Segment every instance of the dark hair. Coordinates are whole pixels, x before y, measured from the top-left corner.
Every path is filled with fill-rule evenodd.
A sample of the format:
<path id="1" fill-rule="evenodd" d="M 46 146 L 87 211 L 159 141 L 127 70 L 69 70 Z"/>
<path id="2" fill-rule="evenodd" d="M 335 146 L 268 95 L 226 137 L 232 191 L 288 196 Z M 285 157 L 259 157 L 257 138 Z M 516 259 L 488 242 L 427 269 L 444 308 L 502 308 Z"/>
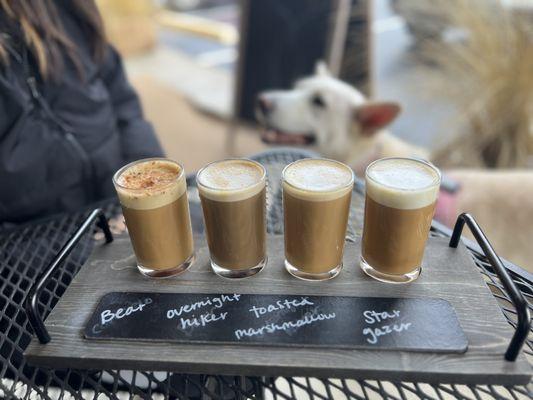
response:
<path id="1" fill-rule="evenodd" d="M 56 78 L 60 75 L 64 66 L 65 56 L 73 63 L 81 76 L 83 74 L 78 51 L 75 44 L 71 41 L 62 23 L 54 0 L 0 0 L 0 11 L 4 13 L 7 18 L 19 26 L 23 40 L 37 62 L 39 72 L 43 79 Z M 105 56 L 106 42 L 102 20 L 94 0 L 66 0 L 65 4 L 87 36 L 91 46 L 92 57 L 97 62 L 101 62 Z M 3 38 L 0 38 L 0 63 L 6 65 L 9 61 Z"/>

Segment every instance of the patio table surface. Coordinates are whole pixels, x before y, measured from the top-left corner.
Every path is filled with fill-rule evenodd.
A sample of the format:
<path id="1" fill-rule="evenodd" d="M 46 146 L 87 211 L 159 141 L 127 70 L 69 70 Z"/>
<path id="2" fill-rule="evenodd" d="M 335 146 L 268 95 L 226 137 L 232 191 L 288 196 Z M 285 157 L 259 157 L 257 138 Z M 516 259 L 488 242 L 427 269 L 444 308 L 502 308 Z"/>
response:
<path id="1" fill-rule="evenodd" d="M 89 209 L 74 214 L 60 215 L 0 233 L 0 310 L 0 398 L 35 398 L 54 399 L 69 395 L 73 398 L 179 398 L 294 398 L 325 399 L 329 398 L 352 399 L 374 398 L 393 399 L 439 399 L 452 397 L 463 399 L 528 399 L 532 397 L 532 385 L 509 387 L 482 385 L 470 386 L 462 385 L 389 382 L 343 379 L 322 379 L 291 377 L 242 377 L 203 375 L 189 375 L 166 372 L 138 371 L 92 371 L 65 369 L 41 369 L 28 365 L 22 355 L 32 336 L 32 331 L 23 308 L 23 301 L 35 280 L 87 215 Z M 269 233 L 283 233 L 283 224 L 279 177 L 284 166 L 294 160 L 316 154 L 293 149 L 280 149 L 259 154 L 253 157 L 268 169 L 267 221 Z M 41 310 L 45 315 L 50 312 L 90 253 L 94 242 L 92 235 L 86 235 L 49 284 L 40 301 Z M 476 266 L 502 307 L 502 311 L 509 322 L 514 325 L 516 318 L 513 307 L 489 263 L 474 244 L 467 242 Z M 353 193 L 347 241 L 362 233 L 364 198 L 362 181 L 358 179 Z M 505 262 L 515 282 L 532 308 L 533 284 L 532 275 L 511 263 Z M 188 180 L 193 228 L 197 232 L 202 230 L 201 210 L 197 192 L 192 175 Z M 104 208 L 108 216 L 119 214 L 119 205 L 113 200 L 98 204 Z M 533 335 L 531 331 L 523 350 L 530 361 L 533 354 Z M 449 230 L 435 223 L 431 234 L 437 236 L 450 236 Z"/>

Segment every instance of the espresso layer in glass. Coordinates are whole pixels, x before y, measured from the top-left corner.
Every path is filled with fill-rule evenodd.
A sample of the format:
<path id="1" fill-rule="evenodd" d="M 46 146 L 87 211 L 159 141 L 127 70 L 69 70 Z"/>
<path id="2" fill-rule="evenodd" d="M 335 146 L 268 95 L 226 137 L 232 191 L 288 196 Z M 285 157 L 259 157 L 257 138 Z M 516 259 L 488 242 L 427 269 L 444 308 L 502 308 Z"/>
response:
<path id="1" fill-rule="evenodd" d="M 217 266 L 229 270 L 244 270 L 257 266 L 265 260 L 266 254 L 266 226 L 265 205 L 266 201 L 265 172 L 262 166 L 252 161 L 239 159 L 233 159 L 216 162 L 208 165 L 198 173 L 197 179 L 204 216 L 206 234 L 212 262 Z"/>
<path id="2" fill-rule="evenodd" d="M 292 196 L 289 191 L 285 191 L 283 196 L 284 208 L 285 236 L 285 246 L 286 258 L 289 263 L 303 271 L 313 274 L 328 272 L 342 263 L 343 251 L 351 197 L 351 192 L 334 200 L 317 201 L 304 199 Z"/>
<path id="3" fill-rule="evenodd" d="M 153 209 L 139 210 L 122 207 L 127 226 L 130 233 L 131 241 L 139 263 L 146 268 L 157 269 L 167 269 L 180 264 L 190 257 L 193 251 L 193 243 L 190 223 L 182 220 L 189 214 L 187 195 L 185 193 L 175 201 L 164 206 Z"/>
<path id="4" fill-rule="evenodd" d="M 425 247 L 435 208 L 435 203 L 416 209 L 401 209 L 385 206 L 376 202 L 370 197 L 366 195 L 365 208 L 365 220 L 369 223 L 365 226 L 362 247 L 362 255 L 365 261 L 379 271 L 394 275 L 406 274 L 421 265 Z"/>
<path id="5" fill-rule="evenodd" d="M 263 260 L 266 254 L 265 243 L 266 230 L 264 217 L 265 201 L 265 189 L 248 199 L 233 202 L 212 200 L 205 197 L 201 197 L 206 227 L 207 238 L 212 260 L 219 266 L 230 269 L 236 268 L 241 269 L 255 266 Z"/>
<path id="6" fill-rule="evenodd" d="M 115 176 L 115 184 L 132 244 L 140 267 L 149 270 L 165 270 L 178 267 L 192 256 L 194 249 L 186 188 L 185 175 L 178 163 L 164 159 L 148 159 L 133 163 L 120 170 Z"/>
<path id="7" fill-rule="evenodd" d="M 283 171 L 283 197 L 285 232 L 285 256 L 288 263 L 294 268 L 306 274 L 317 275 L 327 273 L 341 265 L 343 254 L 353 182 L 353 172 L 345 165 L 334 161 L 322 159 L 305 159 L 291 164 Z"/>

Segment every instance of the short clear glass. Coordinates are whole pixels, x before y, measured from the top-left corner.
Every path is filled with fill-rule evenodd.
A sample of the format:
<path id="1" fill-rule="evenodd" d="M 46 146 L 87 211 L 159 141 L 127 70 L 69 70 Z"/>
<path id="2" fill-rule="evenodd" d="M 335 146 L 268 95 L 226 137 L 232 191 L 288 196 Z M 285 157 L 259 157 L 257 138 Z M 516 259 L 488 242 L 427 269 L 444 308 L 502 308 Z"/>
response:
<path id="1" fill-rule="evenodd" d="M 430 163 L 418 159 L 402 158 L 384 158 L 371 163 L 367 168 L 365 173 L 366 185 L 365 212 L 360 266 L 365 273 L 375 279 L 389 283 L 406 283 L 416 280 L 421 272 L 423 256 L 434 212 L 441 179 L 441 175 L 438 169 Z"/>
<path id="2" fill-rule="evenodd" d="M 337 161 L 326 159 L 301 159 L 286 166 L 282 173 L 285 247 L 285 266 L 287 271 L 295 277 L 305 280 L 317 281 L 331 279 L 339 274 L 343 265 L 342 261 L 352 193 L 354 182 L 354 173 L 348 166 Z"/>
<path id="3" fill-rule="evenodd" d="M 137 266 L 140 272 L 148 277 L 163 278 L 179 274 L 187 270 L 192 264 L 194 260 L 194 247 L 186 185 L 185 171 L 181 165 L 174 161 L 164 158 L 149 158 L 133 162 L 119 169 L 113 177 L 113 182 L 116 189 L 137 261 Z M 134 171 L 157 171 L 158 167 L 172 172 L 176 171 L 176 176 L 159 185 L 154 181 L 150 181 L 150 185 L 140 182 L 135 182 Z M 127 175 L 131 181 L 127 185 L 124 180 Z M 141 174 L 136 177 L 141 180 Z"/>
<path id="4" fill-rule="evenodd" d="M 244 278 L 252 276 L 261 271 L 267 263 L 266 246 L 266 170 L 262 165 L 254 161 L 246 159 L 226 159 L 208 164 L 197 173 L 197 183 L 203 211 L 207 241 L 210 252 L 211 264 L 213 271 L 224 278 Z"/>

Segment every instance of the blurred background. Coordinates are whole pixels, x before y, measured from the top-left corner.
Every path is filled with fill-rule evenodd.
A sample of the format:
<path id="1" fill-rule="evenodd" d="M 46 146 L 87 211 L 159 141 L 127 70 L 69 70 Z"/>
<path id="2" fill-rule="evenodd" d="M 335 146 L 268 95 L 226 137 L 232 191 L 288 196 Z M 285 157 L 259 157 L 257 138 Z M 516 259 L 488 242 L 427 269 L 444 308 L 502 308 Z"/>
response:
<path id="1" fill-rule="evenodd" d="M 224 155 L 226 137 L 236 127 L 235 153 L 246 154 L 264 148 L 255 129 L 253 111 L 255 95 L 263 89 L 289 88 L 295 80 L 312 74 L 317 59 L 327 60 L 335 74 L 371 97 L 399 101 L 404 109 L 402 115 L 391 128 L 394 134 L 414 144 L 433 149 L 449 145 L 456 136 L 467 135 L 467 126 L 496 125 L 493 129 L 502 130 L 502 125 L 524 125 L 523 130 L 529 134 L 531 129 L 526 122 L 517 123 L 516 116 L 521 112 L 523 119 L 531 118 L 530 110 L 501 108 L 516 91 L 531 94 L 533 85 L 518 87 L 522 83 L 514 73 L 523 64 L 524 75 L 532 76 L 532 51 L 501 54 L 499 46 L 519 45 L 520 38 L 501 37 L 521 34 L 521 27 L 515 20 L 524 19 L 529 29 L 533 20 L 533 2 L 529 0 L 440 0 L 429 2 L 418 0 L 326 0 L 318 2 L 310 0 L 270 0 L 266 2 L 250 0 L 98 0 L 109 38 L 125 58 L 129 76 L 138 90 L 148 117 L 154 124 L 169 156 L 181 160 L 189 171 L 197 169 L 207 161 Z M 471 166 L 466 153 L 446 161 L 461 166 Z M 523 157 L 500 166 L 526 166 L 529 162 Z M 458 48 L 470 36 L 488 40 Z M 490 123 L 482 121 L 483 107 L 492 114 Z M 229 129 L 227 122 L 235 118 L 238 126 Z M 502 75 L 508 72 L 510 82 L 501 82 Z M 488 159 L 489 167 L 499 166 L 497 161 Z M 476 98 L 475 107 L 464 107 L 473 102 L 472 97 Z M 496 15 L 501 8 L 510 13 Z M 521 132 L 507 135 L 521 138 Z M 531 105 L 523 98 L 523 108 Z"/>
<path id="2" fill-rule="evenodd" d="M 193 171 L 210 161 L 232 155 L 243 156 L 268 148 L 261 140 L 254 112 L 256 94 L 264 89 L 289 88 L 298 79 L 312 74 L 317 60 L 325 60 L 334 75 L 357 88 L 370 98 L 397 101 L 402 105 L 402 113 L 389 128 L 394 135 L 410 143 L 427 149 L 438 166 L 451 176 L 458 172 L 463 186 L 469 188 L 462 208 L 474 207 L 478 219 L 502 255 L 533 271 L 533 257 L 529 243 L 533 235 L 533 189 L 532 157 L 533 151 L 533 0 L 330 0 L 98 0 L 109 38 L 124 57 L 128 74 L 141 98 L 147 118 L 152 122 L 168 156 L 180 161 L 188 171 Z"/>

